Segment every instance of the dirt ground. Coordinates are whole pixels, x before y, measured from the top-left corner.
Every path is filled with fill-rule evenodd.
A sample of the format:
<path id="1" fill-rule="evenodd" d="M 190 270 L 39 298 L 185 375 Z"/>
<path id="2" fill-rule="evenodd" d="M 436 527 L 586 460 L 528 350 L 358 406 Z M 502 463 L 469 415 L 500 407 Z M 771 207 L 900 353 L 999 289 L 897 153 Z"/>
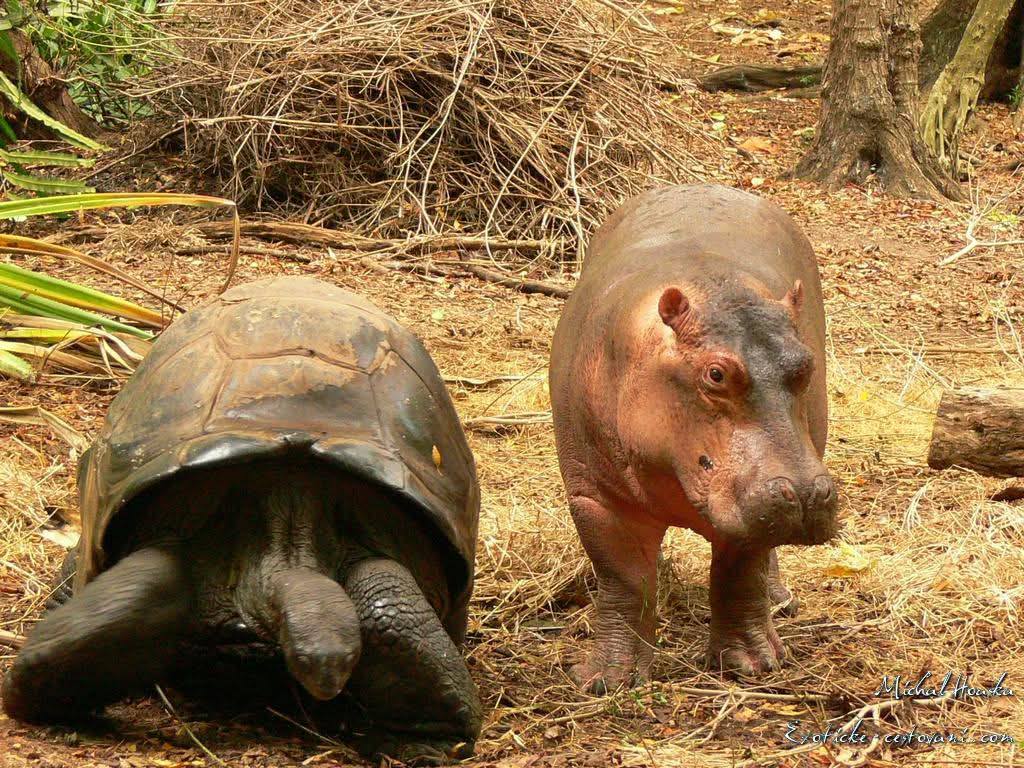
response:
<path id="1" fill-rule="evenodd" d="M 865 726 L 891 735 L 955 733 L 970 743 L 881 744 L 866 757 L 851 746 L 792 741 L 851 722 L 861 706 L 887 701 L 874 695 L 885 676 L 968 674 L 985 688 L 1007 672 L 1006 686 L 1023 689 L 1024 513 L 1021 506 L 989 499 L 1009 483 L 959 471 L 933 472 L 924 465 L 932 419 L 942 391 L 953 386 L 1024 385 L 1022 246 L 977 247 L 945 267 L 936 262 L 962 249 L 972 219 L 979 240 L 1020 240 L 1024 179 L 1005 168 L 1024 153 L 1005 105 L 984 105 L 965 144 L 974 165 L 970 204 L 945 206 L 891 199 L 870 188 L 830 191 L 779 178 L 801 156 L 817 117 L 818 101 L 698 93 L 676 98 L 680 116 L 728 139 L 721 157 L 707 159 L 710 178 L 776 199 L 805 229 L 819 256 L 828 321 L 828 376 L 832 414 L 827 462 L 841 483 L 841 538 L 829 546 L 782 549 L 781 568 L 803 604 L 799 617 L 775 620 L 791 656 L 782 672 L 739 684 L 709 673 L 699 664 L 708 632 L 708 545 L 688 532 L 674 531 L 665 547 L 659 634 L 653 684 L 599 698 L 579 693 L 566 676 L 590 637 L 592 576 L 566 512 L 550 423 L 469 430 L 483 491 L 483 511 L 467 654 L 488 711 L 475 766 L 1023 765 L 1024 703 L 1019 696 L 881 708 Z M 477 281 L 370 269 L 354 253 L 274 244 L 274 256 L 244 255 L 236 282 L 278 273 L 315 275 L 364 294 L 418 333 L 448 377 L 521 376 L 522 381 L 484 386 L 450 384 L 463 419 L 547 410 L 546 358 L 561 302 Z M 255 766 L 335 766 L 355 761 L 345 746 L 307 730 L 298 707 L 243 699 L 227 717 L 171 691 L 172 714 L 157 698 L 121 703 L 88 729 L 36 728 L 0 718 L 0 766 L 67 768 L 210 765 Z M 20 633 L 30 629 L 75 525 L 74 455 L 44 427 L 4 427 L 0 455 L 0 629 Z M 698 74 L 720 62 L 816 60 L 827 47 L 828 3 L 778 0 L 768 10 L 751 1 L 650 6 L 682 71 Z M 51 233 L 140 275 L 189 307 L 216 291 L 225 267 L 219 255 L 181 256 L 183 246 L 206 243 L 193 226 L 195 214 L 153 213 L 53 222 Z M 116 388 L 99 383 L 45 380 L 37 386 L 0 382 L 4 404 L 41 404 L 87 435 L 95 434 Z M 174 158 L 154 155 L 135 160 L 139 185 L 179 179 Z M 64 265 L 56 273 L 103 286 L 94 274 Z M 533 275 L 571 282 L 572 274 L 545 274 L 535 265 Z M 979 743 L 987 733 L 1005 736 L 1000 744 Z"/>

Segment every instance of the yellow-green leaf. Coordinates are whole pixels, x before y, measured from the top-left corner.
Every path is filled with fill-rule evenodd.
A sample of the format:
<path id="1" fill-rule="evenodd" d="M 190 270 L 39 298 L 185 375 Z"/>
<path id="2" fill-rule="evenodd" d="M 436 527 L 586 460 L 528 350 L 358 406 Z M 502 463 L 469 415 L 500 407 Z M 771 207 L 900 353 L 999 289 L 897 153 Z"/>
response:
<path id="1" fill-rule="evenodd" d="M 209 196 L 173 193 L 93 193 L 0 202 L 0 219 L 10 219 L 25 216 L 41 215 L 118 207 L 135 207 L 165 205 L 182 205 L 204 207 L 234 207 L 235 203 L 230 200 Z"/>
<path id="2" fill-rule="evenodd" d="M 120 332 L 143 339 L 152 339 L 152 333 L 91 312 L 5 285 L 0 282 L 0 306 L 9 307 L 19 313 L 27 315 L 34 315 L 72 321 L 88 326 L 98 326 L 113 332 Z"/>
<path id="3" fill-rule="evenodd" d="M 0 375 L 25 381 L 33 381 L 35 373 L 32 365 L 8 351 L 0 350 Z"/>
<path id="4" fill-rule="evenodd" d="M 83 286 L 24 269 L 11 264 L 0 263 L 0 285 L 30 293 L 36 296 L 92 312 L 97 312 L 120 316 L 157 328 L 164 326 L 159 313 L 129 301 Z"/>

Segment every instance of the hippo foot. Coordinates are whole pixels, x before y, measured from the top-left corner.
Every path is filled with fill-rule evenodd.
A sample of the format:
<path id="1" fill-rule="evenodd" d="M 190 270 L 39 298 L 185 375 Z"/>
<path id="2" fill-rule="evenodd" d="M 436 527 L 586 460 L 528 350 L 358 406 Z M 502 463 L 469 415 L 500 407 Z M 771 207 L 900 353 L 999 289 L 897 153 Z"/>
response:
<path id="1" fill-rule="evenodd" d="M 646 669 L 638 669 L 636 663 L 630 663 L 614 664 L 591 659 L 575 665 L 570 670 L 570 677 L 581 690 L 599 696 L 603 696 L 620 688 L 632 688 L 643 684 L 649 681 L 649 675 Z"/>
<path id="2" fill-rule="evenodd" d="M 457 741 L 453 738 L 448 739 L 398 733 L 383 733 L 365 737 L 357 744 L 359 752 L 368 758 L 378 763 L 384 758 L 412 766 L 429 766 L 444 765 L 471 757 L 475 748 L 475 743 Z"/>
<path id="3" fill-rule="evenodd" d="M 720 670 L 728 674 L 751 676 L 779 670 L 786 656 L 785 647 L 774 628 L 770 624 L 766 627 L 752 627 L 712 636 L 708 652 L 708 663 L 711 668 Z"/>

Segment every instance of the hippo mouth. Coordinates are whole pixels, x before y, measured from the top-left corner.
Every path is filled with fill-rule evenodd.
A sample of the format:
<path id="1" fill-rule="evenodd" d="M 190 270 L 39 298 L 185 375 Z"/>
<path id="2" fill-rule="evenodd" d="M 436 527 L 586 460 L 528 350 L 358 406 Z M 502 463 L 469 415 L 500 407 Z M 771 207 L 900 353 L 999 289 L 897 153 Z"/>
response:
<path id="1" fill-rule="evenodd" d="M 816 509 L 804 510 L 793 517 L 781 516 L 773 511 L 763 508 L 752 508 L 742 505 L 737 499 L 717 498 L 712 494 L 696 502 L 690 502 L 698 515 L 712 527 L 715 537 L 741 548 L 773 547 L 783 545 L 818 545 L 826 543 L 836 535 L 838 528 L 836 517 L 833 509 L 820 510 Z"/>

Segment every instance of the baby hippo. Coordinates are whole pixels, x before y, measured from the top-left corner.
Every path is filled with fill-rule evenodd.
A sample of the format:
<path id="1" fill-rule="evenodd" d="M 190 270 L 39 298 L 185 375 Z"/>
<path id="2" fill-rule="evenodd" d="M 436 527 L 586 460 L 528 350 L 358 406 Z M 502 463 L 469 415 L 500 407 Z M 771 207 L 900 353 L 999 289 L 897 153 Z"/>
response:
<path id="1" fill-rule="evenodd" d="M 550 368 L 550 387 L 559 460 L 573 520 L 598 577 L 596 640 L 587 660 L 572 670 L 579 685 L 596 692 L 647 680 L 655 638 L 658 554 L 668 526 L 690 527 L 711 543 L 709 662 L 717 668 L 748 675 L 778 669 L 785 649 L 771 622 L 771 604 L 794 601 L 780 579 L 774 547 L 784 544 L 821 544 L 835 534 L 836 489 L 822 462 L 827 430 L 823 309 L 819 277 L 811 245 L 791 218 L 776 205 L 749 194 L 715 185 L 661 187 L 629 200 L 614 213 L 593 238 L 579 283 L 567 303 L 554 337 Z"/>

